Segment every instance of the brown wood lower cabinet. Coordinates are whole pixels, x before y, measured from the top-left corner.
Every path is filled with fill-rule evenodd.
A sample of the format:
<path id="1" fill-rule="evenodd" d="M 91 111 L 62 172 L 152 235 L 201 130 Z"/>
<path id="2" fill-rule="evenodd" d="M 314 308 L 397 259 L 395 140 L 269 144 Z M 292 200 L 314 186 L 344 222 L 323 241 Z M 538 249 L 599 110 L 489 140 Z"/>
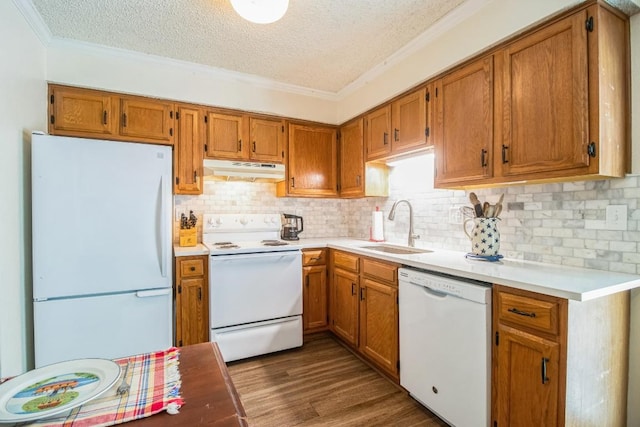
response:
<path id="1" fill-rule="evenodd" d="M 344 270 L 336 267 L 333 272 L 332 278 L 330 299 L 331 303 L 331 328 L 334 333 L 348 343 L 357 347 L 358 337 L 358 298 L 359 278 L 357 273 Z"/>
<path id="2" fill-rule="evenodd" d="M 326 257 L 327 249 L 305 249 L 303 252 L 303 327 L 304 333 L 308 333 L 322 331 L 328 329 L 328 297 L 327 274 Z"/>
<path id="3" fill-rule="evenodd" d="M 176 332 L 175 341 L 177 346 L 184 346 L 209 341 L 209 308 L 208 285 L 208 256 L 199 256 L 177 257 L 175 264 L 176 269 L 175 292 Z"/>
<path id="4" fill-rule="evenodd" d="M 493 292 L 493 330 L 494 334 L 493 353 L 493 425 L 498 427 L 509 426 L 597 426 L 622 427 L 626 425 L 626 404 L 628 369 L 629 311 L 629 292 L 621 292 L 608 296 L 580 302 L 494 285 Z"/>
<path id="5" fill-rule="evenodd" d="M 398 293 L 397 270 L 399 265 L 357 256 L 346 252 L 332 250 L 331 263 L 332 271 L 330 289 L 330 328 L 337 336 L 350 345 L 361 355 L 395 380 L 399 381 L 398 304 Z"/>

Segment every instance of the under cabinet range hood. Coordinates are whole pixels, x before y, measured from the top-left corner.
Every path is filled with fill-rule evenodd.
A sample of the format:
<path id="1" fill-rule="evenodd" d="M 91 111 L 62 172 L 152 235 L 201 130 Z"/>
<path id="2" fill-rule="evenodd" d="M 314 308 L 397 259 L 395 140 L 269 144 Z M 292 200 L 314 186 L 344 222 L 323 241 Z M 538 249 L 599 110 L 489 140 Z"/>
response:
<path id="1" fill-rule="evenodd" d="M 270 163 L 205 159 L 204 160 L 204 176 L 209 179 L 220 180 L 236 180 L 266 182 L 278 182 L 285 180 L 285 168 L 284 164 Z"/>

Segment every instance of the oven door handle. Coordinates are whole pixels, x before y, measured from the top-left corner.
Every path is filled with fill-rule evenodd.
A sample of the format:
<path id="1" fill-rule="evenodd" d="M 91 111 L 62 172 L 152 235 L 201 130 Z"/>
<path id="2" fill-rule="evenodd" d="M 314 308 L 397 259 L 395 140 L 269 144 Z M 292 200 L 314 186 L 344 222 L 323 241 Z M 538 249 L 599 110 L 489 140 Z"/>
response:
<path id="1" fill-rule="evenodd" d="M 294 251 L 287 251 L 269 252 L 259 253 L 239 254 L 217 255 L 211 255 L 210 259 L 212 263 L 227 261 L 240 261 L 250 259 L 251 261 L 264 260 L 276 258 L 284 259 L 288 258 L 292 258 L 301 257 L 301 250 L 296 250 Z"/>

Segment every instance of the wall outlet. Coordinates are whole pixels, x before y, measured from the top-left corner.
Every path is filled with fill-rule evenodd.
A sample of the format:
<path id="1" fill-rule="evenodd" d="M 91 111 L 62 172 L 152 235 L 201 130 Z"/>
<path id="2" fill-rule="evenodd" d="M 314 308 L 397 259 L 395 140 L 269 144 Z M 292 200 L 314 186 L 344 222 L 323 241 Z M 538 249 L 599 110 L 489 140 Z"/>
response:
<path id="1" fill-rule="evenodd" d="M 448 220 L 449 224 L 462 224 L 463 220 L 462 213 L 459 206 L 454 206 L 456 207 L 449 207 L 448 218 Z"/>
<path id="2" fill-rule="evenodd" d="M 627 230 L 627 205 L 610 205 L 606 207 L 606 220 L 605 222 L 608 230 Z"/>
<path id="3" fill-rule="evenodd" d="M 606 207 L 605 215 L 605 220 L 585 220 L 585 229 L 608 230 L 614 230 L 623 231 L 627 230 L 627 205 L 610 205 Z"/>

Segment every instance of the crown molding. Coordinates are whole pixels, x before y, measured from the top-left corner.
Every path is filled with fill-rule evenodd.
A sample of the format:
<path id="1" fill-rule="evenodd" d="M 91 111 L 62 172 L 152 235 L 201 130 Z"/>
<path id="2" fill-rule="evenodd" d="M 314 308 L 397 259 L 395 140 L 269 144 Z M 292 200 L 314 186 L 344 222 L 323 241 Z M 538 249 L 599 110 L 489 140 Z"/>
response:
<path id="1" fill-rule="evenodd" d="M 48 27 L 45 23 L 40 14 L 30 0 L 13 0 L 13 2 L 44 46 L 48 46 L 52 39 L 52 34 Z"/>
<path id="2" fill-rule="evenodd" d="M 150 66 L 179 68 L 186 71 L 207 74 L 216 79 L 229 82 L 240 82 L 263 89 L 271 90 L 332 101 L 336 101 L 338 97 L 335 93 L 317 90 L 281 82 L 255 75 L 237 72 L 225 69 L 149 54 L 123 49 L 104 46 L 92 43 L 62 38 L 52 37 L 47 47 L 69 51 L 74 51 L 84 54 L 143 62 Z"/>

